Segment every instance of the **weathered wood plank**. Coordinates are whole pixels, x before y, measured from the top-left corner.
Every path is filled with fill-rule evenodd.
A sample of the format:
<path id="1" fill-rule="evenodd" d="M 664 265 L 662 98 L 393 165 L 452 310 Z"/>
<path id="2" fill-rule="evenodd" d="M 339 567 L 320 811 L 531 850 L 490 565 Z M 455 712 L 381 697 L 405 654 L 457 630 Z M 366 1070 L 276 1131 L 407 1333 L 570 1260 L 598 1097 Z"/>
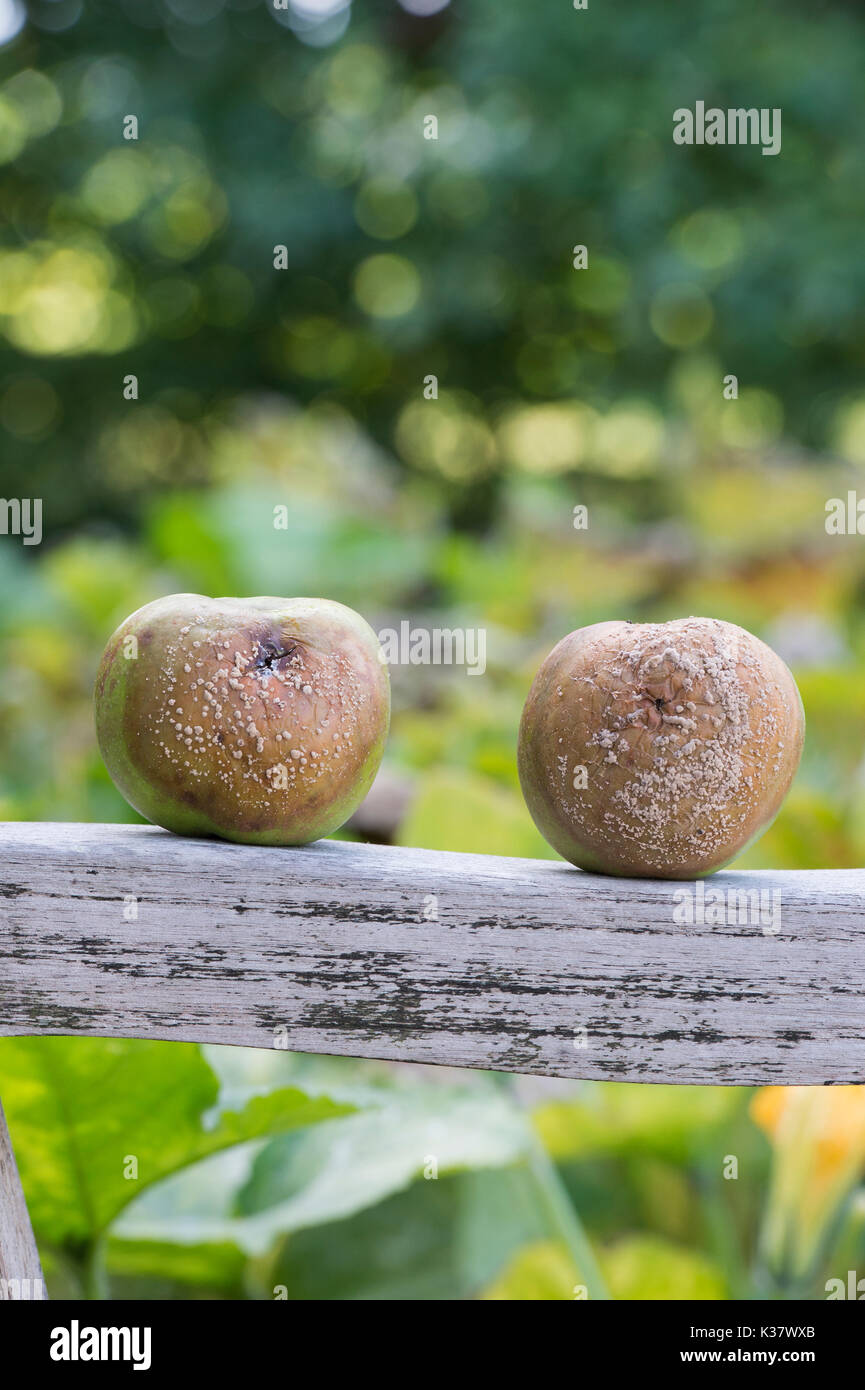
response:
<path id="1" fill-rule="evenodd" d="M 274 850 L 179 838 L 154 828 L 63 824 L 0 825 L 0 1035 L 53 1033 L 195 1040 L 609 1080 L 724 1084 L 865 1082 L 865 871 L 719 874 L 704 887 L 728 895 L 720 923 L 679 924 L 673 913 L 687 884 L 590 876 L 561 863 L 324 842 L 299 850 Z M 738 920 L 743 906 L 728 894 L 762 891 L 776 921 Z"/>
<path id="2" fill-rule="evenodd" d="M 0 1301 L 25 1301 L 44 1300 L 47 1296 L 38 1253 L 3 1111 L 0 1104 Z"/>

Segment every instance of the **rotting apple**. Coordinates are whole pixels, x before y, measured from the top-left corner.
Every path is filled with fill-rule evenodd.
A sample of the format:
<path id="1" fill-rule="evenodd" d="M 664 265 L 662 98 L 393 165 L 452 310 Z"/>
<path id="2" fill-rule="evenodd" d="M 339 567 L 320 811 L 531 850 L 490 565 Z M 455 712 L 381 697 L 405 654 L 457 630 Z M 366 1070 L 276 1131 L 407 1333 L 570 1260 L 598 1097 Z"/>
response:
<path id="1" fill-rule="evenodd" d="M 107 771 L 130 804 L 150 821 L 177 833 L 267 845 L 301 845 L 330 834 L 347 821 L 366 794 L 379 767 L 388 730 L 390 707 L 389 676 L 374 632 L 360 615 L 340 603 L 318 598 L 212 598 L 183 593 L 154 601 L 132 614 L 110 638 L 96 681 L 96 728 Z"/>
<path id="2" fill-rule="evenodd" d="M 563 857 L 581 868 L 609 874 L 676 879 L 701 877 L 723 867 L 766 829 L 778 812 L 799 764 L 805 731 L 804 710 L 794 678 L 778 654 L 746 630 L 721 620 L 693 617 L 660 624 L 602 622 L 573 632 L 560 641 L 540 667 L 525 704 L 519 733 L 518 766 L 523 795 L 539 831 Z"/>

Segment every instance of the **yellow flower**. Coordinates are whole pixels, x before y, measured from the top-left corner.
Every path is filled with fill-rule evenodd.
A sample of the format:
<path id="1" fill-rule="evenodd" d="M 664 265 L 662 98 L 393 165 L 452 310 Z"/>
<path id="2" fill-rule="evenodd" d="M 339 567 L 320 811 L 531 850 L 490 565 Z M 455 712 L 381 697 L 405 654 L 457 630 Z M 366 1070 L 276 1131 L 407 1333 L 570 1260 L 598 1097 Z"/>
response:
<path id="1" fill-rule="evenodd" d="M 775 1271 L 799 1278 L 806 1275 L 815 1261 L 820 1245 L 840 1207 L 865 1170 L 865 1087 L 844 1086 L 840 1087 L 769 1087 L 758 1092 L 751 1103 L 751 1116 L 774 1146 L 772 1177 L 761 1242 L 764 1257 Z"/>

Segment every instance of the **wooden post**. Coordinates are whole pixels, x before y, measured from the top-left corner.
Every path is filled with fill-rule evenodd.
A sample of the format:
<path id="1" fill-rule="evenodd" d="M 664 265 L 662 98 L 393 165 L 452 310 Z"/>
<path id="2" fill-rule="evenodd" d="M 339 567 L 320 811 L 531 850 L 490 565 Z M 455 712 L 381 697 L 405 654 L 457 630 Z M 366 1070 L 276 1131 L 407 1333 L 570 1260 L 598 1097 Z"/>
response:
<path id="1" fill-rule="evenodd" d="M 0 1300 L 39 1300 L 47 1298 L 38 1252 L 2 1106 L 0 1104 Z"/>

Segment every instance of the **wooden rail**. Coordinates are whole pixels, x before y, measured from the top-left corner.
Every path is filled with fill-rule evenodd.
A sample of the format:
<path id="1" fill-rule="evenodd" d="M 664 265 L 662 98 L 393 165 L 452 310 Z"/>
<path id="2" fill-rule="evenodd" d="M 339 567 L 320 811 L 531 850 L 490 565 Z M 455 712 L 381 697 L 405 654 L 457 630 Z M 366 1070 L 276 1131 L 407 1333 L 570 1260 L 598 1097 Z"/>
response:
<path id="1" fill-rule="evenodd" d="M 179 1039 L 607 1080 L 722 1084 L 865 1083 L 865 871 L 726 873 L 698 885 L 592 876 L 558 862 L 498 858 L 324 841 L 304 849 L 278 850 L 180 838 L 151 827 L 13 823 L 0 826 L 0 1035 L 55 1034 Z"/>

